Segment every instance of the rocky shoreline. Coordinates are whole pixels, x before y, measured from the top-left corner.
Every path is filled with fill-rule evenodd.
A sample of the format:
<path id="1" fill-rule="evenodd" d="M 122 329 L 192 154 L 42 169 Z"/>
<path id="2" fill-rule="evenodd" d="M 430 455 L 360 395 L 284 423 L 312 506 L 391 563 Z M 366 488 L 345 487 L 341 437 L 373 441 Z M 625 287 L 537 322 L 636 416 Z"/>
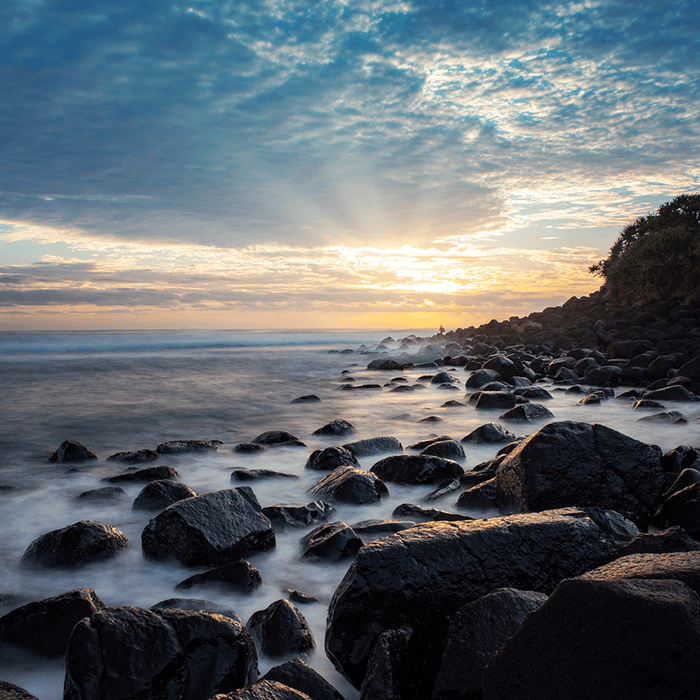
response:
<path id="1" fill-rule="evenodd" d="M 199 495 L 180 481 L 174 468 L 144 466 L 162 455 L 216 451 L 217 441 L 171 441 L 151 450 L 111 455 L 125 470 L 110 483 L 144 482 L 134 506 L 155 513 L 141 537 L 142 555 L 155 563 L 175 559 L 186 566 L 210 568 L 177 584 L 179 591 L 212 580 L 244 593 L 260 586 L 260 574 L 245 558 L 275 548 L 276 532 L 305 527 L 301 556 L 311 561 L 352 561 L 328 606 L 325 648 L 329 658 L 366 700 L 503 700 L 515 698 L 694 698 L 700 678 L 700 450 L 694 445 L 679 445 L 668 452 L 597 423 L 555 420 L 545 405 L 553 390 L 567 392 L 585 405 L 624 399 L 656 425 L 687 422 L 700 392 L 700 309 L 663 302 L 622 309 L 599 293 L 527 316 L 422 338 L 389 339 L 350 355 L 364 358 L 378 383 L 358 383 L 348 374 L 341 377 L 340 391 L 381 390 L 408 394 L 429 383 L 448 392 L 457 388 L 456 372 L 465 372 L 466 402 L 485 416 L 484 424 L 463 438 L 441 435 L 404 447 L 388 435 L 352 441 L 354 427 L 337 419 L 316 431 L 336 444 L 309 453 L 305 468 L 320 472 L 307 503 L 261 506 L 255 494 L 255 480 L 296 478 L 281 471 L 237 469 L 231 481 L 254 483 Z M 30 651 L 36 659 L 66 656 L 64 698 L 79 700 L 223 700 L 342 700 L 341 694 L 302 660 L 315 643 L 301 608 L 314 599 L 296 590 L 243 621 L 236 613 L 199 599 L 173 598 L 150 607 L 106 607 L 91 588 L 83 588 L 16 607 L 0 618 L 0 655 Z M 22 565 L 47 569 L 79 567 L 117 555 L 127 543 L 122 532 L 105 522 L 84 521 L 44 534 L 27 547 Z M 334 505 L 378 503 L 392 484 L 430 486 L 429 504 L 456 498 L 456 510 L 405 503 L 388 519 L 349 525 L 334 518 Z M 239 454 L 304 444 L 293 435 L 273 429 L 233 448 Z M 51 455 L 51 462 L 72 464 L 97 459 L 91 451 L 68 440 Z M 496 456 L 465 471 L 460 463 L 469 444 L 494 444 Z M 32 699 L 23 689 L 0 681 L 0 699 Z M 120 486 L 111 485 L 80 495 L 92 499 L 119 497 Z M 285 660 L 258 679 L 260 654 Z M 394 373 L 410 369 L 425 372 L 412 384 Z M 486 509 L 490 517 L 475 519 L 458 511 Z M 362 469 L 358 457 L 375 459 L 371 469 Z"/>

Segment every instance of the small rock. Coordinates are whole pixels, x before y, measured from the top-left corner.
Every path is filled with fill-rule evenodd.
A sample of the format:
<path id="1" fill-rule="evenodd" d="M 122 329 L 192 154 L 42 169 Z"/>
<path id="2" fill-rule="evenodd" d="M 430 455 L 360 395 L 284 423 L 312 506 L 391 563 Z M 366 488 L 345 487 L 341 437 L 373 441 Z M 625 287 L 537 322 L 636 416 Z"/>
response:
<path id="1" fill-rule="evenodd" d="M 156 451 L 159 455 L 177 455 L 199 453 L 212 451 L 216 451 L 219 445 L 224 443 L 219 440 L 210 440 L 206 441 L 198 440 L 176 440 L 163 443 L 157 446 Z"/>
<path id="2" fill-rule="evenodd" d="M 306 620 L 300 611 L 291 603 L 283 598 L 270 604 L 266 609 L 253 613 L 247 623 L 246 627 L 259 642 L 261 651 L 268 656 L 277 657 L 295 653 L 302 653 L 314 648 L 315 644 L 313 636 Z"/>
<path id="3" fill-rule="evenodd" d="M 382 480 L 376 475 L 359 468 L 348 466 L 342 466 L 328 474 L 313 486 L 309 491 L 312 495 L 323 497 L 340 502 L 358 504 L 375 503 L 388 493 L 388 489 Z"/>
<path id="4" fill-rule="evenodd" d="M 105 481 L 112 483 L 145 482 L 150 482 L 158 480 L 177 480 L 179 476 L 178 472 L 173 468 L 169 466 L 160 466 L 156 467 L 149 467 L 116 475 L 105 479 Z"/>
<path id="5" fill-rule="evenodd" d="M 331 471 L 341 466 L 352 466 L 359 467 L 360 465 L 353 452 L 345 447 L 337 446 L 333 446 L 320 450 L 316 450 L 311 453 L 305 465 L 305 468 L 320 471 Z"/>
<path id="6" fill-rule="evenodd" d="M 133 510 L 142 510 L 151 511 L 162 510 L 173 504 L 186 498 L 195 497 L 197 494 L 192 488 L 184 484 L 174 481 L 168 479 L 151 481 L 143 488 L 134 501 L 132 507 Z"/>
<path id="7" fill-rule="evenodd" d="M 107 461 L 116 461 L 129 464 L 134 464 L 145 463 L 157 460 L 159 458 L 159 454 L 154 450 L 148 449 L 142 449 L 135 452 L 120 452 L 110 455 L 107 459 Z"/>
<path id="8" fill-rule="evenodd" d="M 354 530 L 341 521 L 320 525 L 301 539 L 302 556 L 315 560 L 335 561 L 354 556 L 363 544 L 362 540 L 358 537 Z"/>
<path id="9" fill-rule="evenodd" d="M 83 503 L 90 503 L 97 502 L 101 503 L 108 502 L 115 502 L 127 494 L 121 487 L 115 486 L 109 486 L 83 492 L 74 499 Z"/>
<path id="10" fill-rule="evenodd" d="M 281 504 L 264 507 L 261 512 L 273 523 L 275 529 L 283 530 L 289 527 L 300 528 L 326 521 L 332 517 L 336 511 L 333 505 L 319 500 L 305 504 L 301 503 Z"/>
<path id="11" fill-rule="evenodd" d="M 262 584 L 262 578 L 259 571 L 249 562 L 241 560 L 190 577 L 182 581 L 175 586 L 176 590 L 190 589 L 195 586 L 204 586 L 215 587 L 227 591 L 251 592 Z"/>
<path id="12" fill-rule="evenodd" d="M 309 395 L 305 395 L 294 399 L 290 402 L 291 404 L 312 403 L 316 403 L 321 402 L 321 398 L 316 395 L 313 394 Z"/>
<path id="13" fill-rule="evenodd" d="M 335 419 L 312 433 L 316 435 L 333 436 L 343 436 L 352 434 L 356 432 L 356 428 L 350 423 L 342 419 Z"/>
<path id="14" fill-rule="evenodd" d="M 73 463 L 99 459 L 98 456 L 78 441 L 67 440 L 61 443 L 57 450 L 50 455 L 49 462 L 56 463 Z"/>
<path id="15" fill-rule="evenodd" d="M 305 446 L 305 444 L 295 436 L 285 431 L 266 431 L 254 438 L 252 442 L 258 444 L 268 446 Z"/>
<path id="16" fill-rule="evenodd" d="M 247 482 L 273 478 L 294 479 L 301 479 L 298 475 L 290 473 L 276 471 L 268 469 L 254 469 L 250 470 L 246 469 L 235 469 L 231 474 L 231 481 L 238 482 Z"/>

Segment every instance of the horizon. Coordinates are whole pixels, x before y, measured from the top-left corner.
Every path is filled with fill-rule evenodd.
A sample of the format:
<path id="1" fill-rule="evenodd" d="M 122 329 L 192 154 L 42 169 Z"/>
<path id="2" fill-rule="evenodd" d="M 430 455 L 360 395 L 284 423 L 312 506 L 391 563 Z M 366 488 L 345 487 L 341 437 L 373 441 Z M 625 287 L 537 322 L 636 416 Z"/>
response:
<path id="1" fill-rule="evenodd" d="M 0 148 L 0 330 L 97 330 L 342 328 L 461 328 L 528 314 L 598 290 L 601 281 L 587 270 L 605 256 L 623 227 L 680 194 L 700 191 L 698 91 L 700 87 L 700 7 L 692 0 L 650 8 L 617 0 L 470 3 L 378 0 L 352 5 L 336 0 L 312 7 L 300 0 L 104 2 L 96 10 L 76 1 L 44 0 L 38 3 L 9 2 L 0 7 L 0 85 L 13 99 L 0 114 L 5 140 Z"/>

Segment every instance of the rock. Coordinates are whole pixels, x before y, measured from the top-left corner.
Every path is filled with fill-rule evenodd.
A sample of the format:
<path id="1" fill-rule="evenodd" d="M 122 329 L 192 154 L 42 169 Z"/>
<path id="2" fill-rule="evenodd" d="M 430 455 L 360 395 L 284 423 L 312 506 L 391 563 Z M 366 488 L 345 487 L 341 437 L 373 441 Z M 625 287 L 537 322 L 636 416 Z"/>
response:
<path id="1" fill-rule="evenodd" d="M 252 440 L 253 443 L 267 446 L 304 446 L 306 445 L 295 436 L 285 431 L 267 431 L 262 433 Z"/>
<path id="2" fill-rule="evenodd" d="M 461 481 L 455 478 L 454 480 L 446 481 L 439 484 L 438 487 L 427 494 L 421 499 L 424 502 L 430 502 L 435 501 L 457 490 L 461 487 Z"/>
<path id="3" fill-rule="evenodd" d="M 663 527 L 680 526 L 695 540 L 700 539 L 700 483 L 696 482 L 670 495 L 662 504 L 660 510 L 660 520 Z M 696 470 L 685 470 L 684 473 Z"/>
<path id="4" fill-rule="evenodd" d="M 157 467 L 149 467 L 116 475 L 105 479 L 105 481 L 112 483 L 149 482 L 159 480 L 177 480 L 179 476 L 178 472 L 173 468 L 169 466 L 159 466 Z"/>
<path id="5" fill-rule="evenodd" d="M 142 510 L 151 511 L 162 510 L 172 504 L 184 499 L 197 496 L 196 492 L 190 487 L 184 484 L 166 479 L 152 481 L 143 488 L 134 501 L 132 507 L 135 510 Z"/>
<path id="6" fill-rule="evenodd" d="M 681 385 L 677 384 L 647 392 L 643 398 L 650 400 L 665 401 L 693 402 L 698 400 L 698 398 Z"/>
<path id="7" fill-rule="evenodd" d="M 162 559 L 172 555 L 186 566 L 221 566 L 238 560 L 254 552 L 265 551 L 275 546 L 275 534 L 271 523 L 263 514 L 254 492 L 247 485 L 190 498 L 171 505 L 151 520 L 142 532 L 142 548 L 146 556 L 155 559 Z"/>
<path id="8" fill-rule="evenodd" d="M 553 399 L 552 393 L 541 387 L 524 387 L 526 388 L 517 389 L 513 392 L 516 396 L 530 400 L 548 400 Z"/>
<path id="9" fill-rule="evenodd" d="M 412 518 L 421 522 L 440 521 L 457 521 L 474 520 L 469 516 L 447 511 L 441 510 L 434 508 L 426 508 L 422 506 L 414 504 L 401 504 L 395 508 L 392 514 L 393 517 L 405 517 Z"/>
<path id="10" fill-rule="evenodd" d="M 611 536 L 615 528 L 607 514 L 596 509 L 568 508 L 550 512 L 457 522 L 426 523 L 363 546 L 336 590 L 330 603 L 326 633 L 326 652 L 336 668 L 357 687 L 363 682 L 372 643 L 384 631 L 405 625 L 413 629 L 411 666 L 426 688 L 431 688 L 449 621 L 459 607 L 498 588 L 509 587 L 548 592 L 562 579 L 582 574 L 613 557 L 616 546 Z"/>
<path id="11" fill-rule="evenodd" d="M 57 463 L 73 463 L 99 459 L 97 455 L 77 441 L 68 440 L 61 443 L 55 452 L 52 453 L 48 462 Z"/>
<path id="12" fill-rule="evenodd" d="M 479 395 L 474 406 L 476 410 L 489 409 L 497 409 L 501 410 L 513 408 L 516 404 L 515 398 L 511 392 L 505 391 L 482 391 Z"/>
<path id="13" fill-rule="evenodd" d="M 207 700 L 217 693 L 225 693 L 252 683 L 257 676 L 257 656 L 252 638 L 242 625 L 224 616 L 177 609 L 160 609 L 156 612 L 132 607 L 116 607 L 102 610 L 80 621 L 74 629 L 66 654 L 66 673 L 63 700 L 92 700 L 99 697 L 105 700 Z"/>
<path id="14" fill-rule="evenodd" d="M 64 655 L 73 628 L 82 619 L 105 607 L 91 588 L 81 588 L 60 595 L 26 604 L 11 611 L 0 618 L 0 642 L 17 646 L 46 657 L 57 658 Z"/>
<path id="15" fill-rule="evenodd" d="M 354 556 L 363 544 L 362 540 L 358 537 L 354 530 L 341 521 L 320 525 L 301 539 L 302 556 L 315 560 L 337 561 L 345 558 Z"/>
<path id="16" fill-rule="evenodd" d="M 108 486 L 83 492 L 77 496 L 75 500 L 84 503 L 95 503 L 116 502 L 126 495 L 126 493 L 121 487 L 113 486 Z"/>
<path id="17" fill-rule="evenodd" d="M 389 436 L 371 438 L 344 444 L 343 447 L 350 451 L 356 457 L 374 456 L 379 454 L 402 451 L 403 449 L 402 445 L 395 437 Z"/>
<path id="18" fill-rule="evenodd" d="M 457 507 L 461 508 L 479 510 L 486 510 L 497 509 L 498 490 L 495 478 L 491 478 L 473 486 L 462 492 L 458 498 L 456 504 Z"/>
<path id="19" fill-rule="evenodd" d="M 294 399 L 290 402 L 291 404 L 312 403 L 316 403 L 321 402 L 321 398 L 316 395 L 313 394 L 309 395 L 305 395 Z"/>
<path id="20" fill-rule="evenodd" d="M 681 376 L 688 377 L 696 382 L 700 380 L 700 356 L 697 356 L 682 365 L 679 369 L 679 375 Z"/>
<path id="21" fill-rule="evenodd" d="M 246 626 L 259 643 L 261 651 L 268 656 L 277 657 L 289 654 L 303 653 L 315 647 L 315 642 L 312 633 L 304 616 L 293 604 L 284 599 L 278 599 L 263 610 L 253 613 L 249 619 Z"/>
<path id="22" fill-rule="evenodd" d="M 355 533 L 359 535 L 392 534 L 412 527 L 415 523 L 410 521 L 402 520 L 391 520 L 371 519 L 358 522 L 351 526 Z"/>
<path id="23" fill-rule="evenodd" d="M 0 700 L 39 700 L 24 689 L 11 683 L 0 680 Z"/>
<path id="24" fill-rule="evenodd" d="M 270 519 L 276 529 L 284 529 L 288 527 L 301 528 L 328 520 L 335 515 L 336 509 L 331 504 L 318 500 L 305 504 L 301 503 L 279 504 L 262 508 L 262 513 Z"/>
<path id="25" fill-rule="evenodd" d="M 462 438 L 461 442 L 465 443 L 482 444 L 494 444 L 511 442 L 516 436 L 500 425 L 495 423 L 486 423 Z"/>
<path id="26" fill-rule="evenodd" d="M 147 449 L 142 449 L 135 452 L 120 452 L 110 455 L 107 459 L 107 461 L 116 461 L 129 464 L 137 464 L 150 462 L 159 459 L 159 455 L 155 450 Z"/>
<path id="27" fill-rule="evenodd" d="M 288 597 L 290 602 L 302 604 L 311 604 L 319 602 L 318 598 L 304 593 L 300 591 L 287 589 Z"/>
<path id="28" fill-rule="evenodd" d="M 408 646 L 412 630 L 405 628 L 388 630 L 379 635 L 372 647 L 367 664 L 367 671 L 362 683 L 360 696 L 361 700 L 402 700 L 406 698 L 414 697 L 413 691 L 416 685 L 414 675 L 415 670 L 410 667 Z"/>
<path id="29" fill-rule="evenodd" d="M 500 648 L 520 627 L 528 614 L 540 608 L 547 599 L 547 594 L 510 588 L 501 588 L 477 599 L 458 609 L 450 623 L 449 630 L 432 694 L 433 700 L 450 700 L 454 698 L 480 696 L 485 668 Z"/>
<path id="30" fill-rule="evenodd" d="M 337 419 L 332 421 L 320 428 L 314 431 L 313 434 L 317 435 L 332 436 L 343 436 L 352 434 L 356 432 L 356 428 L 352 424 L 345 420 L 341 419 Z"/>
<path id="31" fill-rule="evenodd" d="M 465 383 L 466 388 L 478 389 L 492 381 L 494 381 L 499 377 L 498 372 L 490 369 L 480 369 L 471 373 L 471 374 Z"/>
<path id="32" fill-rule="evenodd" d="M 238 453 L 255 453 L 259 452 L 264 451 L 265 447 L 261 444 L 253 443 L 238 443 L 232 450 L 233 452 Z"/>
<path id="33" fill-rule="evenodd" d="M 128 540 L 120 530 L 106 523 L 95 521 L 80 521 L 69 526 L 46 533 L 33 541 L 22 556 L 22 564 L 55 568 L 75 568 L 110 558 L 128 546 Z"/>
<path id="34" fill-rule="evenodd" d="M 216 695 L 210 700 L 314 700 L 304 693 L 276 681 L 268 680 L 260 680 L 252 685 L 227 695 Z"/>
<path id="35" fill-rule="evenodd" d="M 273 478 L 294 479 L 298 480 L 300 477 L 295 474 L 266 469 L 235 469 L 231 474 L 231 481 L 236 482 L 247 482 Z"/>
<path id="36" fill-rule="evenodd" d="M 419 454 L 421 455 L 396 455 L 385 458 L 375 463 L 371 468 L 371 473 L 376 474 L 381 480 L 401 484 L 433 484 L 448 480 L 458 479 L 465 473 L 461 466 L 455 461 L 429 455 Z"/>
<path id="37" fill-rule="evenodd" d="M 305 465 L 305 468 L 320 471 L 331 471 L 341 466 L 352 466 L 359 467 L 360 465 L 354 453 L 345 447 L 337 446 L 333 446 L 320 450 L 316 450 L 311 453 Z"/>
<path id="38" fill-rule="evenodd" d="M 664 553 L 696 551 L 700 550 L 700 543 L 693 540 L 682 527 L 675 526 L 656 533 L 641 533 L 618 549 L 618 557 L 642 553 Z"/>
<path id="39" fill-rule="evenodd" d="M 185 590 L 197 586 L 205 586 L 217 588 L 227 592 L 237 591 L 242 592 L 250 592 L 262 585 L 262 578 L 259 571 L 249 562 L 241 560 L 190 577 L 182 581 L 175 586 L 175 590 Z"/>
<path id="40" fill-rule="evenodd" d="M 648 399 L 642 399 L 635 401 L 632 405 L 632 410 L 649 409 L 664 409 L 665 405 L 661 402 Z"/>
<path id="41" fill-rule="evenodd" d="M 175 440 L 163 443 L 157 446 L 156 451 L 159 455 L 172 455 L 193 454 L 213 451 L 217 450 L 222 441 L 218 440 L 210 440 L 206 441 L 198 440 Z"/>
<path id="42" fill-rule="evenodd" d="M 693 466 L 700 456 L 695 448 L 685 445 L 681 445 L 664 453 L 661 458 L 661 464 L 664 471 L 679 474 L 685 469 Z"/>
<path id="43" fill-rule="evenodd" d="M 151 611 L 155 612 L 159 609 L 165 608 L 205 612 L 224 616 L 234 620 L 243 626 L 243 621 L 239 615 L 234 611 L 226 608 L 207 600 L 190 598 L 171 598 L 159 602 L 149 608 Z"/>
<path id="44" fill-rule="evenodd" d="M 459 442 L 452 439 L 438 440 L 432 442 L 421 450 L 421 455 L 427 455 L 434 456 L 455 461 L 461 461 L 466 458 L 464 451 Z"/>
<path id="45" fill-rule="evenodd" d="M 454 400 L 449 400 L 442 404 L 440 408 L 460 408 L 467 407 L 465 403 Z"/>
<path id="46" fill-rule="evenodd" d="M 344 700 L 343 696 L 319 674 L 300 659 L 296 658 L 272 668 L 265 674 L 261 680 L 275 681 L 304 693 L 314 700 Z"/>
<path id="47" fill-rule="evenodd" d="M 688 422 L 687 418 L 682 413 L 675 411 L 671 411 L 640 417 L 637 422 L 667 423 L 670 424 L 683 424 Z"/>
<path id="48" fill-rule="evenodd" d="M 553 413 L 543 405 L 535 403 L 529 403 L 525 404 L 521 404 L 507 411 L 499 417 L 499 419 L 514 422 L 527 423 L 545 420 L 555 417 Z"/>
<path id="49" fill-rule="evenodd" d="M 609 365 L 601 367 L 595 366 L 590 367 L 585 371 L 584 378 L 585 383 L 595 386 L 612 387 L 619 385 L 622 372 L 622 368 L 612 365 Z"/>
<path id="50" fill-rule="evenodd" d="M 441 371 L 436 374 L 431 378 L 430 383 L 433 384 L 441 384 L 446 383 L 451 384 L 457 380 L 446 371 Z"/>
<path id="51" fill-rule="evenodd" d="M 484 678 L 484 700 L 499 700 L 503 698 L 536 698 L 543 700 L 566 697 L 571 700 L 590 698 L 614 698 L 622 700 L 654 697 L 660 700 L 693 697 L 700 681 L 700 598 L 685 585 L 676 581 L 609 581 L 573 579 L 561 583 L 542 607 L 528 616 L 518 631 L 500 649 L 487 669 Z"/>
<path id="52" fill-rule="evenodd" d="M 655 513 L 665 482 L 660 463 L 661 450 L 628 437 L 603 425 L 566 421 L 548 424 L 519 444 L 502 462 L 496 472 L 499 507 L 514 512 L 534 512 L 569 506 L 596 506 L 600 508 L 627 511 L 648 519 Z"/>
<path id="53" fill-rule="evenodd" d="M 663 499 L 666 499 L 673 494 L 687 487 L 700 481 L 700 471 L 695 468 L 686 468 L 678 475 L 677 475 L 670 487 L 666 491 L 663 496 Z M 675 476 L 675 475 L 667 473 L 667 478 Z"/>
<path id="54" fill-rule="evenodd" d="M 344 466 L 336 469 L 321 479 L 309 490 L 310 494 L 342 503 L 363 504 L 378 502 L 384 495 L 388 494 L 388 490 L 382 479 L 372 473 L 356 467 Z"/>

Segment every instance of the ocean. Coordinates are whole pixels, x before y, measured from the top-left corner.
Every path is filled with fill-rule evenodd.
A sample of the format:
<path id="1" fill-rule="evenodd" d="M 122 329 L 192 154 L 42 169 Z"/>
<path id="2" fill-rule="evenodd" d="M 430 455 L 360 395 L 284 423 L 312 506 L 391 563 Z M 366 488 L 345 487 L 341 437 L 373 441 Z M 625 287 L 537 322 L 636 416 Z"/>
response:
<path id="1" fill-rule="evenodd" d="M 323 650 L 327 605 L 349 563 L 317 564 L 299 559 L 299 539 L 312 528 L 279 532 L 275 550 L 249 557 L 262 574 L 263 585 L 249 596 L 204 589 L 175 592 L 176 583 L 201 570 L 149 561 L 141 555 L 140 534 L 152 515 L 130 508 L 143 484 L 121 484 L 128 496 L 117 504 L 76 504 L 76 495 L 104 485 L 103 478 L 125 471 L 125 466 L 105 459 L 115 452 L 152 448 L 171 439 L 222 440 L 217 452 L 168 457 L 150 465 L 170 464 L 198 494 L 237 486 L 229 480 L 233 468 L 266 468 L 298 474 L 299 480 L 275 479 L 250 483 L 262 506 L 315 500 L 306 492 L 324 474 L 303 469 L 311 450 L 363 438 L 392 435 L 405 446 L 444 433 L 458 440 L 483 423 L 497 421 L 499 412 L 477 411 L 470 406 L 445 407 L 447 400 L 466 402 L 463 368 L 448 369 L 459 380 L 452 392 L 424 382 L 422 389 L 407 393 L 391 392 L 393 385 L 377 390 L 340 391 L 341 383 L 352 377 L 357 385 L 405 378 L 409 384 L 436 370 L 414 368 L 401 372 L 376 372 L 365 369 L 379 342 L 387 336 L 399 341 L 407 331 L 342 331 L 0 332 L 0 597 L 14 594 L 31 601 L 91 586 L 105 604 L 147 607 L 170 597 L 203 598 L 237 611 L 243 620 L 295 588 L 319 599 L 320 603 L 299 606 L 315 635 L 316 649 L 305 659 L 351 700 L 360 695 L 334 670 Z M 18 566 L 26 547 L 39 535 L 81 520 L 101 520 L 121 529 L 131 546 L 114 559 L 73 571 L 33 571 Z M 699 404 L 666 405 L 687 415 L 689 423 L 671 426 L 636 422 L 641 412 L 632 411 L 628 400 L 612 399 L 599 405 L 577 406 L 578 396 L 549 388 L 555 397 L 546 403 L 556 419 L 601 423 L 666 450 L 681 444 L 698 445 Z M 0 679 L 22 686 L 42 700 L 62 698 L 64 667 L 60 660 L 36 665 L 1 665 Z M 337 505 L 337 519 L 351 524 L 371 518 L 389 518 L 399 503 L 420 503 L 432 488 L 388 485 L 390 494 L 375 506 Z M 305 443 L 307 447 L 278 447 L 254 454 L 235 453 L 232 448 L 268 430 L 288 430 Z M 98 455 L 99 460 L 81 465 L 51 464 L 47 459 L 63 440 L 78 440 Z M 312 432 L 339 417 L 358 428 L 351 437 L 327 438 Z M 498 446 L 467 447 L 466 470 L 494 456 Z M 455 512 L 456 494 L 430 505 Z M 321 397 L 318 403 L 290 403 L 308 393 Z M 261 673 L 281 661 L 260 656 Z M 360 461 L 367 470 L 381 457 L 366 457 Z M 529 428 L 509 427 L 515 433 L 531 432 L 543 423 Z M 490 513 L 467 513 L 480 518 Z"/>

